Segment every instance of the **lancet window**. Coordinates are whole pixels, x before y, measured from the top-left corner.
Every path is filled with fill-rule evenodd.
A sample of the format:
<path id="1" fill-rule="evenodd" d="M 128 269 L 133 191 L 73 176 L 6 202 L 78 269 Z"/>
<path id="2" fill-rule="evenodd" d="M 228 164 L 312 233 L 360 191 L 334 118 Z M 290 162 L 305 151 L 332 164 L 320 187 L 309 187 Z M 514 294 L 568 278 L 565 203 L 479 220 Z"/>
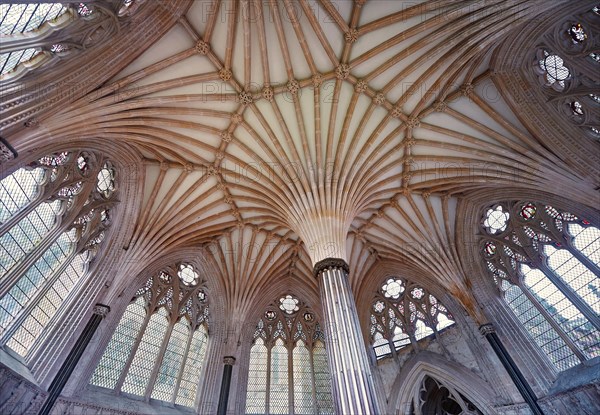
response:
<path id="1" fill-rule="evenodd" d="M 250 362 L 246 402 L 246 414 L 334 414 L 331 383 L 323 332 L 312 311 L 303 303 L 292 295 L 287 295 L 268 306 L 263 316 L 257 324 L 250 353 Z"/>
<path id="2" fill-rule="evenodd" d="M 395 354 L 400 349 L 432 335 L 437 336 L 441 330 L 454 324 L 454 319 L 443 304 L 434 296 L 422 287 L 402 278 L 390 277 L 379 288 L 372 303 L 370 319 L 370 329 L 371 343 L 378 359 Z"/>
<path id="3" fill-rule="evenodd" d="M 116 172 L 111 162 L 99 154 L 83 151 L 50 154 L 0 180 L 0 344 L 5 345 L 26 358 L 40 346 L 38 341 L 47 330 L 52 327 L 61 309 L 79 290 L 83 284 L 90 264 L 98 253 L 111 222 L 111 212 L 115 204 Z"/>
<path id="4" fill-rule="evenodd" d="M 488 208 L 483 215 L 481 227 L 484 234 L 481 252 L 486 265 L 503 298 L 544 353 L 554 364 L 560 372 L 581 362 L 600 355 L 600 230 L 585 219 L 543 203 L 528 201 L 515 201 L 508 203 L 500 203 Z"/>
<path id="5" fill-rule="evenodd" d="M 92 385 L 114 390 L 118 394 L 141 397 L 148 401 L 152 399 L 194 408 L 201 379 L 208 339 L 209 308 L 205 285 L 193 265 L 183 262 L 166 268 L 146 281 L 145 285 L 136 292 L 116 328 L 90 380 Z"/>

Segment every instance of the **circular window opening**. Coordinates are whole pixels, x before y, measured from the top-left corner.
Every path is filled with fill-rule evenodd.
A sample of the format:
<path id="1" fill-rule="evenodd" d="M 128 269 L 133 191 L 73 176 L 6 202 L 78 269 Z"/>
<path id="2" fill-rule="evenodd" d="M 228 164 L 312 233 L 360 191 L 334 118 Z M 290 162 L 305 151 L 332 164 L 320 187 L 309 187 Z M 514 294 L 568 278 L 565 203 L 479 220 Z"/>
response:
<path id="1" fill-rule="evenodd" d="M 181 264 L 178 273 L 178 275 L 182 283 L 187 286 L 195 286 L 198 282 L 199 276 L 194 270 L 191 265 L 187 264 Z"/>

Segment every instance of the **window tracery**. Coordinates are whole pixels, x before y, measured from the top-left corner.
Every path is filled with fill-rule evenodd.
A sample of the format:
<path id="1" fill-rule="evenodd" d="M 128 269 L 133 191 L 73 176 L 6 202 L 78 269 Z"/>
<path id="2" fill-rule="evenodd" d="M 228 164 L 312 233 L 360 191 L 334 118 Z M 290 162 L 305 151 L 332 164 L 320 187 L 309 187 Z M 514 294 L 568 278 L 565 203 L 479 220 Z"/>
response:
<path id="1" fill-rule="evenodd" d="M 410 415 L 417 415 L 438 414 L 449 415 L 482 415 L 482 412 L 470 401 L 453 387 L 446 385 L 435 379 L 429 376 L 425 376 L 412 401 Z"/>
<path id="2" fill-rule="evenodd" d="M 378 359 L 395 354 L 400 349 L 410 344 L 432 335 L 436 335 L 445 328 L 455 323 L 452 316 L 443 304 L 434 296 L 418 285 L 401 278 L 390 277 L 379 288 L 372 302 L 370 321 L 370 333 L 371 343 Z"/>
<path id="3" fill-rule="evenodd" d="M 109 163 L 101 155 L 85 152 L 63 152 L 45 156 L 8 176 L 0 181 L 0 278 L 0 344 L 5 344 L 20 355 L 27 357 L 41 335 L 70 295 L 83 280 L 90 263 L 98 253 L 106 231 L 111 225 L 109 213 L 116 202 L 112 196 L 104 197 L 97 191 L 98 182 L 95 175 L 88 172 L 101 172 L 101 166 Z M 85 169 L 78 163 L 78 159 L 85 156 L 88 161 Z M 111 167 L 112 178 L 116 171 Z"/>
<path id="4" fill-rule="evenodd" d="M 542 90 L 547 96 L 547 101 L 553 105 L 568 119 L 575 125 L 581 128 L 586 135 L 596 139 L 600 139 L 600 110 L 596 92 L 599 84 L 600 62 L 598 52 L 598 36 L 592 36 L 591 28 L 598 25 L 598 13 L 593 9 L 579 15 L 569 17 L 556 26 L 553 33 L 548 33 L 539 47 L 533 68 L 543 86 Z"/>
<path id="5" fill-rule="evenodd" d="M 119 18 L 124 18 L 138 6 L 132 1 L 103 0 L 91 2 L 77 3 L 60 2 L 46 3 L 4 4 L 0 5 L 0 33 L 3 49 L 0 55 L 0 82 L 16 79 L 39 66 L 59 61 L 77 52 L 99 44 L 117 32 L 120 24 Z"/>
<path id="6" fill-rule="evenodd" d="M 482 232 L 487 235 L 482 241 L 482 256 L 488 269 L 504 299 L 539 346 L 561 372 L 583 361 L 600 355 L 600 230 L 584 219 L 542 203 L 527 201 L 517 201 L 509 203 L 501 203 L 487 210 L 482 221 Z M 500 208 L 507 213 L 506 225 L 503 231 L 498 232 L 489 223 L 489 216 Z"/>
<path id="7" fill-rule="evenodd" d="M 269 306 L 257 324 L 251 349 L 246 402 L 246 414 L 334 414 L 331 392 L 331 383 L 328 366 L 323 333 L 312 311 L 302 302 L 292 295 L 287 294 Z"/>
<path id="8" fill-rule="evenodd" d="M 180 263 L 165 269 L 148 279 L 144 285 L 137 290 L 114 332 L 90 380 L 90 384 L 114 390 L 118 393 L 123 393 L 189 407 L 194 405 L 207 346 L 208 332 L 209 306 L 204 286 L 200 280 L 200 275 L 190 263 Z"/>

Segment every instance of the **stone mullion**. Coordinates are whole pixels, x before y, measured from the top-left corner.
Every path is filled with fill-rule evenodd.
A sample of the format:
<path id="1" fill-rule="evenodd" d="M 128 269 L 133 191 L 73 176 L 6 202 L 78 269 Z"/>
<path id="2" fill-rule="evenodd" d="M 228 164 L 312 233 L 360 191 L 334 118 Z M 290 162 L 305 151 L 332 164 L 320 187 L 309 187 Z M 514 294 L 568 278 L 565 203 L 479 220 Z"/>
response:
<path id="1" fill-rule="evenodd" d="M 397 325 L 394 321 L 394 328 L 389 328 L 389 319 L 388 323 L 384 325 L 384 329 L 387 333 L 388 344 L 390 348 L 390 352 L 394 360 L 398 363 L 398 355 L 394 343 L 393 339 L 394 335 L 394 331 Z M 384 304 L 386 304 L 386 307 L 383 312 L 386 317 L 390 319 L 388 310 L 391 309 L 393 310 L 395 316 L 397 316 L 397 309 L 394 304 L 390 302 L 384 301 Z M 384 299 L 379 299 L 382 300 Z"/>
<path id="2" fill-rule="evenodd" d="M 585 361 L 586 358 L 581 349 L 573 342 L 569 336 L 540 303 L 539 302 L 526 286 L 521 288 L 521 289 L 524 294 L 531 302 L 540 313 L 548 322 L 561 338 L 573 352 L 581 361 Z"/>
<path id="3" fill-rule="evenodd" d="M 117 382 L 114 389 L 120 394 L 121 393 L 121 389 L 133 360 L 136 354 L 144 334 L 147 328 L 150 319 L 153 314 L 153 307 L 149 307 L 144 321 L 139 331 L 126 363 L 124 366 Z"/>
<path id="4" fill-rule="evenodd" d="M 311 378 L 312 392 L 311 394 L 313 410 L 316 415 L 318 412 L 318 410 L 316 392 L 315 367 L 314 369 L 314 343 L 309 350 L 309 357 L 311 372 Z"/>
<path id="5" fill-rule="evenodd" d="M 73 260 L 77 253 L 74 249 L 65 259 L 63 262 L 51 275 L 43 284 L 42 288 L 35 293 L 28 301 L 25 307 L 20 311 L 15 319 L 11 322 L 9 327 L 2 336 L 0 340 L 0 344 L 5 344 L 16 331 L 35 308 L 43 297 L 54 285 Z"/>
<path id="6" fill-rule="evenodd" d="M 157 376 L 163 361 L 165 352 L 168 346 L 175 323 L 169 319 L 169 325 L 165 334 L 163 337 L 162 343 L 158 353 L 157 353 L 155 362 L 154 367 L 149 376 L 149 379 L 144 396 L 145 400 L 149 401 L 152 393 Z"/>
<path id="7" fill-rule="evenodd" d="M 267 374 L 266 381 L 265 412 L 266 414 L 270 414 L 270 397 L 271 375 L 271 352 L 273 344 L 272 343 L 267 345 Z"/>
<path id="8" fill-rule="evenodd" d="M 193 336 L 195 332 L 190 325 L 190 328 L 186 348 L 184 352 L 181 365 L 178 371 L 178 375 L 176 380 L 174 392 L 171 401 L 172 404 L 175 404 L 176 398 L 177 400 L 178 391 L 184 372 L 188 355 L 189 355 L 189 351 L 193 340 Z M 206 357 L 206 352 L 205 355 Z"/>
<path id="9" fill-rule="evenodd" d="M 290 335 L 289 342 L 288 346 L 286 347 L 288 356 L 288 399 L 289 413 L 294 415 L 294 390 L 293 371 L 294 367 L 293 360 L 293 353 L 296 346 L 292 343 L 293 339 L 291 330 L 289 334 Z"/>

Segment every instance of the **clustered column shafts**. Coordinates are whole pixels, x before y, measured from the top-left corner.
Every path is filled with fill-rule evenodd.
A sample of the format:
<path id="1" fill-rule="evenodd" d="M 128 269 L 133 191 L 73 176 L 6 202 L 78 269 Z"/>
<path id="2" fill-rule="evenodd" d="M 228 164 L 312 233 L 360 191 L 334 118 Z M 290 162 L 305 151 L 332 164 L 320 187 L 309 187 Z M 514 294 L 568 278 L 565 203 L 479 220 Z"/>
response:
<path id="1" fill-rule="evenodd" d="M 69 378 L 76 366 L 83 353 L 99 326 L 103 318 L 107 315 L 110 310 L 108 306 L 100 304 L 96 304 L 93 309 L 93 314 L 62 365 L 56 376 L 53 380 L 48 390 L 48 395 L 38 414 L 39 415 L 49 415 L 57 399 L 60 395 Z"/>
<path id="2" fill-rule="evenodd" d="M 348 280 L 349 267 L 343 259 L 328 258 L 317 263 L 314 268 L 314 273 L 319 282 L 324 318 L 328 357 L 333 386 L 334 400 L 338 414 L 368 415 L 380 413 L 374 381 L 369 364 L 361 332 L 355 303 Z"/>
<path id="3" fill-rule="evenodd" d="M 537 398 L 527 381 L 524 377 L 498 337 L 492 324 L 488 323 L 480 326 L 479 331 L 488 341 L 517 388 L 530 408 L 534 415 L 542 415 L 544 414 L 537 402 Z"/>

